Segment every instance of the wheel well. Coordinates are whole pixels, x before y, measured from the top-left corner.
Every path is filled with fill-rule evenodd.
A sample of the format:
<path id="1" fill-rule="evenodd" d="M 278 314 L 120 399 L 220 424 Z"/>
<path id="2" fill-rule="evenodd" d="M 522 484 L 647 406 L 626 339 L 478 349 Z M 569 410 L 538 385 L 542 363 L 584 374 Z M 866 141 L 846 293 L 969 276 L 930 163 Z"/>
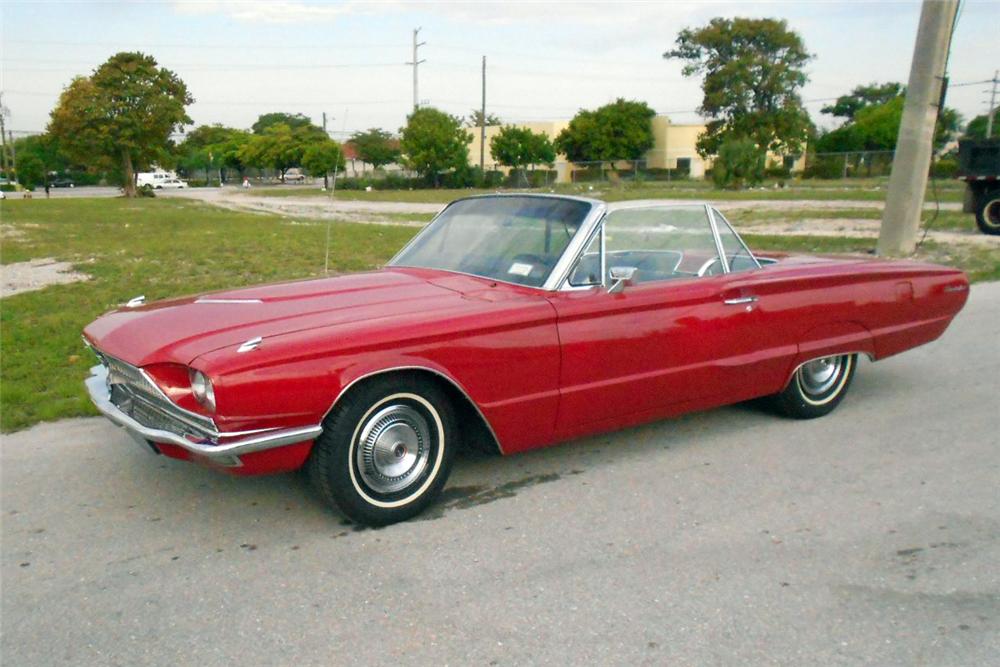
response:
<path id="1" fill-rule="evenodd" d="M 406 376 L 420 379 L 435 384 L 447 395 L 455 410 L 456 421 L 459 429 L 461 446 L 490 454 L 503 454 L 499 444 L 489 424 L 476 405 L 456 383 L 442 374 L 424 368 L 406 368 L 402 369 L 390 369 L 368 375 L 350 385 L 338 398 L 327 414 L 335 408 L 346 395 L 374 379 L 392 376 Z"/>

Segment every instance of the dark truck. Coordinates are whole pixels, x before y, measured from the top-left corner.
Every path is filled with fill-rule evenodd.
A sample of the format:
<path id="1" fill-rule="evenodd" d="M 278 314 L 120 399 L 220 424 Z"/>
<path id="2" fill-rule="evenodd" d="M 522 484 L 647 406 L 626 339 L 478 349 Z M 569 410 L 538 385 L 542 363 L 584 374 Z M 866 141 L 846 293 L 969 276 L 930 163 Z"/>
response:
<path id="1" fill-rule="evenodd" d="M 1000 138 L 959 140 L 958 167 L 957 178 L 967 183 L 963 207 L 964 212 L 975 213 L 978 227 L 984 233 L 992 235 L 1000 235 Z"/>

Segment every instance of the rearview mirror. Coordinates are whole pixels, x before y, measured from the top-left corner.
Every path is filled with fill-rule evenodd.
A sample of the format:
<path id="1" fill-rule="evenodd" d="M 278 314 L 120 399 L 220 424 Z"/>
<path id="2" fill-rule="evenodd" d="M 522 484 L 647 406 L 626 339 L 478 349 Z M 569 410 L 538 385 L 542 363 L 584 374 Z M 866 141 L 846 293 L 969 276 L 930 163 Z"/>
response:
<path id="1" fill-rule="evenodd" d="M 616 266 L 609 269 L 609 275 L 612 283 L 608 290 L 612 294 L 621 292 L 627 286 L 632 286 L 637 267 Z"/>

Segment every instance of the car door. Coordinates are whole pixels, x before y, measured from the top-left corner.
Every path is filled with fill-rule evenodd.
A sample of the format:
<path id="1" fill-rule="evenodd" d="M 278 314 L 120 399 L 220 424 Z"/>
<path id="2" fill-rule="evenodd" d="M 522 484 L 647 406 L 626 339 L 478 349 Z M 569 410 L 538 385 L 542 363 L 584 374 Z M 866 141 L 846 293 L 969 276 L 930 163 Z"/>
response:
<path id="1" fill-rule="evenodd" d="M 657 206 L 625 209 L 610 212 L 567 278 L 567 285 L 549 298 L 557 313 L 562 360 L 557 431 L 567 436 L 588 430 L 587 425 L 615 426 L 701 406 L 742 400 L 753 383 L 751 375 L 763 343 L 755 305 L 746 280 L 728 273 L 728 265 L 720 261 L 719 247 L 706 206 Z M 635 269 L 632 283 L 613 290 L 609 276 L 616 267 Z"/>

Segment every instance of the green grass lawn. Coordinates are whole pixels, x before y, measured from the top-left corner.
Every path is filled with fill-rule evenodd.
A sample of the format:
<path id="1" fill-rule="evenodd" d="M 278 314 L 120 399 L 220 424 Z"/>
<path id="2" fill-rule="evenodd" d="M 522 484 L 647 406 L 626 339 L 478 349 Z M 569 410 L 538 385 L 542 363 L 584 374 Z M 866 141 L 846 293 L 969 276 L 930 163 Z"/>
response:
<path id="1" fill-rule="evenodd" d="M 655 198 L 740 201 L 813 199 L 823 200 L 884 201 L 887 179 L 867 179 L 821 180 L 789 180 L 784 188 L 776 187 L 777 181 L 770 181 L 760 188 L 738 191 L 715 189 L 710 181 L 690 180 L 667 182 L 624 182 L 618 185 L 605 182 L 557 185 L 530 190 L 506 189 L 502 191 L 552 192 L 596 197 L 609 201 Z M 496 192 L 497 189 L 454 189 L 375 190 L 371 191 L 338 189 L 334 197 L 341 200 L 414 202 L 421 203 L 447 203 L 459 197 Z M 318 188 L 300 187 L 265 187 L 251 190 L 250 194 L 277 197 L 308 196 L 330 196 Z M 951 180 L 938 180 L 937 195 L 940 202 L 961 202 L 964 184 Z M 925 200 L 931 203 L 936 197 L 929 186 Z"/>
<path id="2" fill-rule="evenodd" d="M 187 200 L 165 199 L 89 199 L 9 200 L 0 202 L 0 219 L 5 233 L 0 260 L 5 264 L 48 257 L 70 262 L 93 278 L 89 282 L 53 286 L 0 300 L 0 431 L 9 432 L 42 421 L 94 413 L 81 384 L 92 361 L 79 339 L 82 328 L 97 316 L 142 293 L 150 300 L 272 281 L 322 275 L 326 224 L 321 221 L 298 221 L 271 215 L 237 212 Z M 332 224 L 330 266 L 335 273 L 371 269 L 389 259 L 416 231 L 415 227 L 350 223 Z M 1000 279 L 1000 251 L 971 245 L 945 247 L 927 242 L 917 257 L 965 268 L 974 280 Z M 874 249 L 874 239 L 807 236 L 768 236 L 750 234 L 746 240 L 756 250 L 865 253 Z"/>
<path id="3" fill-rule="evenodd" d="M 94 318 L 141 293 L 149 300 L 270 281 L 322 275 L 326 224 L 295 224 L 275 216 L 235 212 L 178 199 L 55 199 L 47 200 L 8 200 L 0 203 L 0 220 L 23 235 L 3 240 L 2 263 L 49 257 L 75 263 L 79 270 L 94 277 L 90 282 L 53 286 L 0 300 L 0 346 L 2 353 L 0 372 L 0 430 L 11 431 L 45 420 L 94 413 L 80 385 L 93 361 L 79 339 L 82 328 Z M 330 262 L 335 272 L 368 270 L 390 258 L 417 230 L 412 227 L 351 224 L 332 225 Z"/>

